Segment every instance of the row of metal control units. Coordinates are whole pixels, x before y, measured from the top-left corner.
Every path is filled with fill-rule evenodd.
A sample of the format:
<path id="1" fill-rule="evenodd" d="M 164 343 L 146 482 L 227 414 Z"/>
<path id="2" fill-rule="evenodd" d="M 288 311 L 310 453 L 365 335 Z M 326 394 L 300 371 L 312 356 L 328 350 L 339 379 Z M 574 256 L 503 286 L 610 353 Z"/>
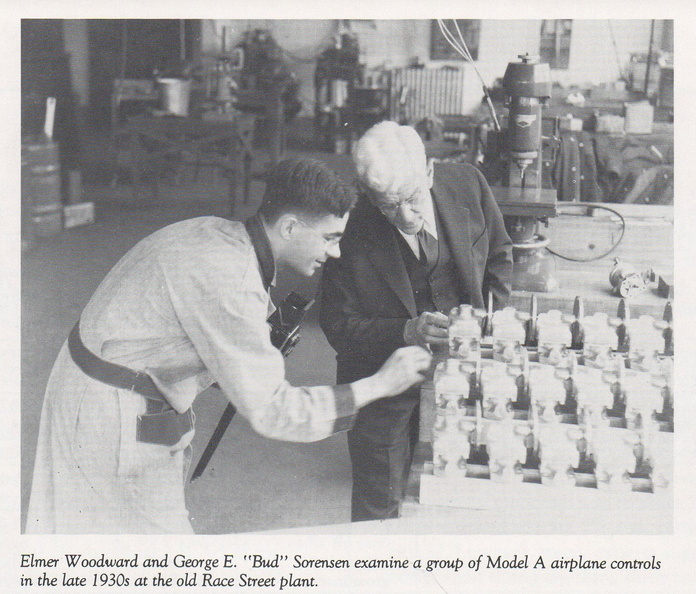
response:
<path id="1" fill-rule="evenodd" d="M 534 297 L 529 313 L 507 308 L 494 312 L 459 306 L 450 312 L 448 353 L 441 355 L 434 372 L 431 395 L 421 407 L 421 423 L 427 423 L 433 452 L 432 465 L 427 466 L 434 477 L 486 480 L 501 483 L 536 483 L 555 488 L 586 487 L 615 492 L 637 491 L 656 494 L 671 489 L 673 472 L 674 391 L 673 386 L 673 335 L 671 305 L 667 303 L 662 320 L 646 315 L 631 320 L 628 304 L 622 300 L 614 317 L 600 312 L 585 317 L 581 300 L 576 298 L 572 314 L 554 310 L 538 314 Z"/>

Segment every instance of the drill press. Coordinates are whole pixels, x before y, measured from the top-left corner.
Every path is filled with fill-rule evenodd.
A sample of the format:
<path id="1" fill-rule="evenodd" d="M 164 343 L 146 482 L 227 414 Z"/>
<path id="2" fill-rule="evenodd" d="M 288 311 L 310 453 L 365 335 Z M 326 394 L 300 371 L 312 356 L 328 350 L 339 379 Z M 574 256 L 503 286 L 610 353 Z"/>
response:
<path id="1" fill-rule="evenodd" d="M 506 128 L 500 131 L 491 131 L 487 133 L 485 159 L 491 158 L 502 164 L 502 171 L 490 185 L 504 218 L 506 229 L 513 242 L 513 290 L 537 291 L 544 292 L 553 290 L 558 286 L 554 274 L 554 260 L 545 250 L 549 240 L 538 233 L 538 223 L 556 215 L 556 189 L 542 188 L 542 111 L 551 94 L 550 70 L 548 64 L 539 63 L 536 57 L 525 54 L 519 56 L 520 62 L 509 62 L 503 80 L 503 88 L 509 113 Z"/>

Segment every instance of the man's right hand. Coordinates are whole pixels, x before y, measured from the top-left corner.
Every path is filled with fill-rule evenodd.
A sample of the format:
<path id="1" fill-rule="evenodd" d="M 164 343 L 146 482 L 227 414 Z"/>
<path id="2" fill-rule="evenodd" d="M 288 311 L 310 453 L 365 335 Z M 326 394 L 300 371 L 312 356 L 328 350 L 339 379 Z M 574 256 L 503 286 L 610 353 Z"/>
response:
<path id="1" fill-rule="evenodd" d="M 398 395 L 424 379 L 424 374 L 430 367 L 432 356 L 428 351 L 418 346 L 408 346 L 396 350 L 383 365 L 378 372 L 371 376 L 354 382 L 354 395 L 356 399 L 356 405 L 360 407 L 380 398 Z"/>
<path id="2" fill-rule="evenodd" d="M 448 344 L 448 332 L 449 318 L 440 312 L 425 312 L 416 318 L 409 320 L 404 327 L 404 339 L 407 344 L 418 345 L 425 347 L 430 344 Z"/>

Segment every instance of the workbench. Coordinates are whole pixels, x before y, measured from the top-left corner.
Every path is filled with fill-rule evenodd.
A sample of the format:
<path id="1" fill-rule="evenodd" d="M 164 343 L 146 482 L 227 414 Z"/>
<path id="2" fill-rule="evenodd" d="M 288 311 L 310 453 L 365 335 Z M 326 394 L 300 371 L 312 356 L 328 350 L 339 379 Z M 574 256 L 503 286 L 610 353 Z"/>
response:
<path id="1" fill-rule="evenodd" d="M 143 115 L 131 117 L 113 133 L 118 158 L 125 159 L 124 163 L 130 175 L 133 188 L 139 182 L 144 172 L 149 170 L 154 173 L 155 185 L 159 175 L 168 170 L 178 173 L 182 165 L 189 164 L 195 167 L 214 167 L 230 177 L 230 209 L 233 214 L 237 203 L 248 200 L 251 175 L 252 147 L 256 116 L 249 114 L 240 114 L 226 119 L 209 119 L 194 117 Z"/>
<path id="2" fill-rule="evenodd" d="M 267 127 L 270 166 L 277 164 L 283 156 L 286 146 L 285 106 L 282 95 L 283 88 L 272 91 L 261 88 L 254 89 L 239 89 L 234 91 L 234 99 L 233 103 L 235 108 L 247 114 L 252 114 L 266 123 Z"/>
<path id="3" fill-rule="evenodd" d="M 674 263 L 674 206 L 665 205 L 606 204 L 623 216 L 626 224 L 624 236 L 614 251 L 599 260 L 584 262 L 572 262 L 554 256 L 558 289 L 547 293 L 534 293 L 538 298 L 539 312 L 557 308 L 566 313 L 571 313 L 575 296 L 582 297 L 587 315 L 600 311 L 615 316 L 620 300 L 612 291 L 609 275 L 614 265 L 614 257 L 633 265 L 639 272 L 649 268 L 672 282 Z M 592 253 L 591 245 L 604 231 L 598 228 L 602 223 L 593 217 L 560 217 L 549 220 L 549 228 L 540 227 L 540 233 L 552 239 L 549 248 L 559 253 L 589 257 Z M 653 287 L 628 301 L 632 315 L 651 315 L 661 319 L 667 299 L 659 296 Z M 529 311 L 532 293 L 523 291 L 514 291 L 511 296 L 510 305 L 524 311 Z"/>

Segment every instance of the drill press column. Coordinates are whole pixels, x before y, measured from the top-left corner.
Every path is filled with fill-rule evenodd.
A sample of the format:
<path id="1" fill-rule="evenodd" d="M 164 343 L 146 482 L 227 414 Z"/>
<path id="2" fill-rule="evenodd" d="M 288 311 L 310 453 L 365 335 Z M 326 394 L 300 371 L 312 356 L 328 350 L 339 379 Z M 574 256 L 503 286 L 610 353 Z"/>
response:
<path id="1" fill-rule="evenodd" d="M 497 157 L 503 159 L 505 166 L 501 184 L 490 186 L 504 216 L 506 228 L 513 242 L 513 290 L 550 291 L 558 287 L 554 275 L 554 261 L 545 251 L 548 239 L 537 233 L 538 222 L 556 214 L 556 190 L 542 188 L 542 110 L 551 93 L 551 82 L 548 64 L 539 63 L 536 57 L 526 54 L 519 56 L 521 61 L 509 63 L 503 79 L 503 87 L 506 97 L 506 106 L 509 111 L 507 128 L 500 133 L 495 143 L 499 151 Z"/>

